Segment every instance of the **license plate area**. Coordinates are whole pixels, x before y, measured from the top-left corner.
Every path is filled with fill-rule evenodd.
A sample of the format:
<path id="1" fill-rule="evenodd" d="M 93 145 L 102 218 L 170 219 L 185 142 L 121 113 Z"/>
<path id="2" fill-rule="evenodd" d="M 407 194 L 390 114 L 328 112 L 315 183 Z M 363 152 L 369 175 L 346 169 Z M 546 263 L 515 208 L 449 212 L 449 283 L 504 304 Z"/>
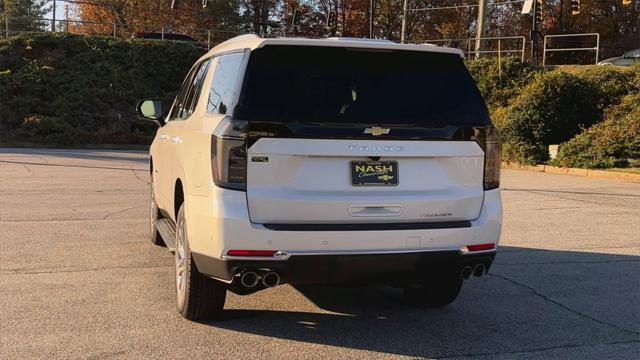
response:
<path id="1" fill-rule="evenodd" d="M 398 185 L 398 161 L 351 161 L 350 165 L 351 169 L 351 180 L 353 186 L 394 186 Z"/>

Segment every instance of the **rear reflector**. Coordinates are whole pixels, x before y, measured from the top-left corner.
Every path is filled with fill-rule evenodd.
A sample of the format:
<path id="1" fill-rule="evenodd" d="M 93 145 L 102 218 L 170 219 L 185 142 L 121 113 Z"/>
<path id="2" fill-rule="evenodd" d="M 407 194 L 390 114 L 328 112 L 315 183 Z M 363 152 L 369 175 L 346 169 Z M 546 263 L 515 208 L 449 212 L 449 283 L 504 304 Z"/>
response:
<path id="1" fill-rule="evenodd" d="M 253 256 L 270 257 L 274 256 L 278 252 L 275 250 L 229 250 L 227 253 L 228 256 Z"/>
<path id="2" fill-rule="evenodd" d="M 495 248 L 495 244 L 493 243 L 488 243 L 490 244 L 485 244 L 467 245 L 466 247 L 468 251 L 477 251 L 490 250 Z"/>

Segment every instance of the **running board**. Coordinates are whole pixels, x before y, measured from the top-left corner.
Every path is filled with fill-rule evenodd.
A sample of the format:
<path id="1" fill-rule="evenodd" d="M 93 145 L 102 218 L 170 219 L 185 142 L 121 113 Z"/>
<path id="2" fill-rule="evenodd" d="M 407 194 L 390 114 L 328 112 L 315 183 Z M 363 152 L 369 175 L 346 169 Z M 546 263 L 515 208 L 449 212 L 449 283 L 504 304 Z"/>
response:
<path id="1" fill-rule="evenodd" d="M 156 225 L 157 229 L 161 236 L 166 246 L 169 251 L 174 252 L 175 250 L 175 227 L 171 221 L 165 218 L 156 220 Z"/>

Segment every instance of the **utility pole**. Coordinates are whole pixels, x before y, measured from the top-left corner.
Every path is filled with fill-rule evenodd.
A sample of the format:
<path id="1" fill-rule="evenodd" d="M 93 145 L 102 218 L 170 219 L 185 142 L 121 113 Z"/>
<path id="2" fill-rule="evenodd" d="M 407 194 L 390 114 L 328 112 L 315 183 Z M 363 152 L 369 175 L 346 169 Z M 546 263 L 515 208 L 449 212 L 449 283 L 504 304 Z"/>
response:
<path id="1" fill-rule="evenodd" d="M 56 0 L 53 0 L 52 14 L 51 27 L 51 32 L 55 32 L 56 13 Z"/>
<path id="2" fill-rule="evenodd" d="M 408 4 L 408 0 L 403 0 L 403 11 L 402 15 L 401 34 L 401 43 L 405 43 L 406 31 L 406 21 Z"/>
<path id="3" fill-rule="evenodd" d="M 373 37 L 373 28 L 374 14 L 375 0 L 370 0 L 370 4 L 369 21 L 369 38 L 372 39 Z"/>
<path id="4" fill-rule="evenodd" d="M 9 0 L 4 0 L 4 5 L 5 25 L 5 38 L 8 39 L 9 37 Z"/>
<path id="5" fill-rule="evenodd" d="M 347 33 L 346 11 L 346 4 L 347 0 L 343 0 L 341 1 L 342 17 L 342 27 L 340 36 L 345 36 L 346 32 Z"/>
<path id="6" fill-rule="evenodd" d="M 64 5 L 65 17 L 65 32 L 69 32 L 69 19 L 68 4 L 66 4 Z"/>
<path id="7" fill-rule="evenodd" d="M 485 36 L 486 28 L 485 24 L 486 24 L 488 12 L 488 4 L 487 0 L 480 0 L 478 7 L 477 25 L 477 29 L 475 45 L 475 58 L 479 59 L 481 55 L 481 51 L 483 50 L 483 40 L 482 40 Z"/>
<path id="8" fill-rule="evenodd" d="M 531 65 L 534 66 L 537 64 L 537 47 L 538 29 L 537 25 L 542 9 L 539 8 L 539 5 L 541 5 L 541 0 L 533 0 L 532 19 L 532 27 L 530 35 L 531 45 Z"/>

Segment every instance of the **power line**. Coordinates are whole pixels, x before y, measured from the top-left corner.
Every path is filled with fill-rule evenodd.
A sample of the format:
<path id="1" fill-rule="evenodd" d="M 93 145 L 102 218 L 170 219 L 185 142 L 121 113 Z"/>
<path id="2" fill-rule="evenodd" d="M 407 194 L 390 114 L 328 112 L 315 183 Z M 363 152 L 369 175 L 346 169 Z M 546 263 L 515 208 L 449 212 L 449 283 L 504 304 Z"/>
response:
<path id="1" fill-rule="evenodd" d="M 480 4 L 467 4 L 463 5 L 459 5 L 439 7 L 432 7 L 418 8 L 406 9 L 409 11 L 421 11 L 444 10 L 450 9 L 467 8 L 471 8 L 478 7 Z M 522 3 L 526 0 L 512 0 L 514 1 L 492 2 L 487 4 L 491 6 L 514 4 L 518 3 Z"/>
<path id="2" fill-rule="evenodd" d="M 82 4 L 98 6 L 107 7 L 111 7 L 111 5 L 107 4 L 101 4 L 93 2 L 88 1 L 76 0 L 55 0 L 56 3 L 57 2 L 62 2 L 74 4 Z M 53 0 L 50 1 L 53 2 L 55 2 Z"/>
<path id="3" fill-rule="evenodd" d="M 471 4 L 451 6 L 440 7 L 418 8 L 414 8 L 412 9 L 408 8 L 408 0 L 403 0 L 403 9 L 401 14 L 402 18 L 401 31 L 401 43 L 405 42 L 406 31 L 407 21 L 407 13 L 411 11 L 423 11 L 444 10 L 449 9 L 470 8 L 479 7 L 480 4 Z M 506 5 L 511 4 L 522 3 L 526 0 L 509 0 L 511 1 L 493 2 L 486 5 Z"/>

